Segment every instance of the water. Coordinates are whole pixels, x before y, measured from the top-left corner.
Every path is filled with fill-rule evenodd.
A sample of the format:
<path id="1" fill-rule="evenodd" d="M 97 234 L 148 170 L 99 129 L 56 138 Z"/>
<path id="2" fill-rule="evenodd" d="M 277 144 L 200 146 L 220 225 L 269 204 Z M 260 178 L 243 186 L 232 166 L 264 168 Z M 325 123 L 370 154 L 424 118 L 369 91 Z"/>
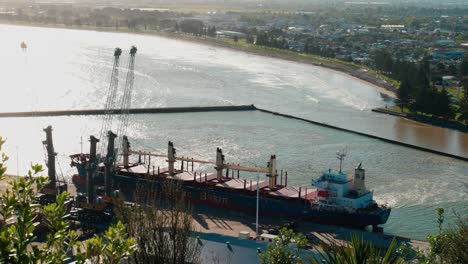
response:
<path id="1" fill-rule="evenodd" d="M 251 104 L 264 108 L 424 146 L 468 157 L 468 134 L 445 129 L 431 127 L 395 117 L 372 113 L 370 109 L 392 103 L 371 86 L 342 74 L 316 67 L 179 41 L 147 36 L 85 31 L 37 28 L 0 25 L 0 69 L 2 73 L 2 98 L 0 111 L 19 111 L 65 109 L 103 108 L 111 69 L 113 49 L 117 46 L 127 49 L 121 59 L 121 76 L 125 76 L 128 48 L 135 43 L 139 49 L 136 64 L 135 92 L 132 103 L 133 107 Z M 265 166 L 270 154 L 277 154 L 279 168 L 288 171 L 290 184 L 306 186 L 323 170 L 338 165 L 334 152 L 346 146 L 349 154 L 345 166 L 349 171 L 361 161 L 367 170 L 368 187 L 374 190 L 377 201 L 390 204 L 394 209 L 385 229 L 389 233 L 423 239 L 429 233 L 437 230 L 435 208 L 440 207 L 447 209 L 447 221 L 453 221 L 450 210 L 466 211 L 468 172 L 468 163 L 309 124 L 257 112 L 205 113 L 131 116 L 129 134 L 133 148 L 164 152 L 168 140 L 174 141 L 179 155 L 214 160 L 216 147 L 222 147 L 228 161 L 248 165 Z M 67 155 L 81 151 L 81 140 L 85 152 L 88 148 L 87 136 L 99 133 L 100 119 L 95 117 L 58 117 L 54 118 L 30 118 L 2 119 L 0 134 L 9 138 L 5 149 L 11 158 L 8 164 L 10 173 L 25 172 L 29 163 L 43 161 L 41 142 L 44 138 L 43 127 L 53 124 L 56 149 L 59 154 L 59 166 L 66 176 L 70 173 Z M 22 52 L 18 45 L 24 40 L 29 45 L 28 51 Z"/>

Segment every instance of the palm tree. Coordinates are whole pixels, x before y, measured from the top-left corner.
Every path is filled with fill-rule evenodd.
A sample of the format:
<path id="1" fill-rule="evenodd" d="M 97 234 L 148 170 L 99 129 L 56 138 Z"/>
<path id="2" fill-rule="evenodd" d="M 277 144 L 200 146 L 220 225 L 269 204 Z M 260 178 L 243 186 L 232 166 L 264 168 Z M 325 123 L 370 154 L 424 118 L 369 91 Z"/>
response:
<path id="1" fill-rule="evenodd" d="M 368 242 L 354 234 L 351 241 L 352 242 L 345 245 L 339 245 L 335 243 L 327 244 L 321 242 L 321 247 L 323 251 L 319 252 L 318 256 L 312 257 L 307 260 L 311 264 L 316 264 L 321 263 L 324 259 L 326 263 L 333 264 L 363 264 L 361 263 L 369 264 L 401 264 L 406 263 L 403 256 L 398 252 L 398 248 L 396 240 L 394 239 L 387 250 L 382 250 L 376 247 L 370 242 Z"/>

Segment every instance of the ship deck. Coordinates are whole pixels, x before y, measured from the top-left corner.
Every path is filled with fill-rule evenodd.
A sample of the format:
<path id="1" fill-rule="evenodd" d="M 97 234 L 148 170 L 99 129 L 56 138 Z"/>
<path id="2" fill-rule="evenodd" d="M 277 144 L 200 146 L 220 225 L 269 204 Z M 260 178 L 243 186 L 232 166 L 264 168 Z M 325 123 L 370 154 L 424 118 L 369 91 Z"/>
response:
<path id="1" fill-rule="evenodd" d="M 170 178 L 182 181 L 185 183 L 208 184 L 213 185 L 217 188 L 231 190 L 255 192 L 257 189 L 257 179 L 248 179 L 224 177 L 220 180 L 217 179 L 217 175 L 213 173 L 210 174 L 201 172 L 186 171 L 176 170 L 176 174 L 170 177 L 168 168 L 162 168 L 153 166 L 149 166 L 146 164 L 132 164 L 134 165 L 126 169 L 121 167 L 120 171 L 125 173 L 132 174 L 139 177 L 146 178 Z M 258 187 L 262 194 L 274 197 L 288 199 L 302 199 L 310 201 L 318 200 L 317 189 L 292 186 L 277 185 L 275 189 L 270 189 L 269 186 L 268 181 L 262 180 L 258 180 Z"/>
<path id="2" fill-rule="evenodd" d="M 316 200 L 317 198 L 317 189 L 313 188 L 308 188 L 300 189 L 297 187 L 288 186 L 274 191 L 269 192 L 270 195 L 286 197 L 291 198 L 295 198 L 300 196 L 303 199 L 310 200 L 308 201 Z"/>

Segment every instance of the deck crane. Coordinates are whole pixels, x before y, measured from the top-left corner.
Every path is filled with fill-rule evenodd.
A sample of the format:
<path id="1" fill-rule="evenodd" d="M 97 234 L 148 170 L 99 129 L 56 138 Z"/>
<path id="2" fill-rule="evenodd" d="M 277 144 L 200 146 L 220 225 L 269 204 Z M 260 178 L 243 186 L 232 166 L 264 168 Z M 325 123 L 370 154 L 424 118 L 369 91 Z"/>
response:
<path id="1" fill-rule="evenodd" d="M 57 180 L 56 169 L 56 156 L 57 154 L 54 149 L 52 133 L 52 128 L 53 127 L 49 126 L 43 129 L 46 134 L 46 140 L 43 141 L 43 144 L 46 151 L 46 159 L 45 159 L 48 170 L 48 177 L 49 181 L 38 193 L 37 199 L 41 204 L 45 204 L 54 203 L 56 200 L 56 196 L 63 192 L 67 191 L 67 184 L 63 181 Z"/>

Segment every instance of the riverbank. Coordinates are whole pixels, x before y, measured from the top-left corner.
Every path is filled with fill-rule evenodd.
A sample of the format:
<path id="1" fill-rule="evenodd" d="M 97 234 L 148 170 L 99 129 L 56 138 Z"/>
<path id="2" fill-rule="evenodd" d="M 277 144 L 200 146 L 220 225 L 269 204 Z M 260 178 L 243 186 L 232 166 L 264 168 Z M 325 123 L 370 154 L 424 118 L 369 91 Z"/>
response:
<path id="1" fill-rule="evenodd" d="M 372 111 L 378 113 L 391 115 L 409 119 L 418 122 L 423 123 L 429 125 L 458 130 L 462 132 L 468 133 L 468 126 L 464 125 L 459 122 L 447 120 L 436 119 L 421 115 L 418 114 L 406 113 L 389 109 L 377 108 L 376 109 L 372 109 Z"/>
<path id="2" fill-rule="evenodd" d="M 363 81 L 371 85 L 381 93 L 396 99 L 396 82 L 378 73 L 363 66 L 330 58 L 322 57 L 314 55 L 295 52 L 287 50 L 278 49 L 248 44 L 244 41 L 240 41 L 236 42 L 230 39 L 206 37 L 197 37 L 192 35 L 148 30 L 131 30 L 127 28 L 119 28 L 88 26 L 83 26 L 56 24 L 46 24 L 4 21 L 0 21 L 1 24 L 7 24 L 11 25 L 35 27 L 68 29 L 79 30 L 88 30 L 104 32 L 123 33 L 155 36 L 184 41 L 198 43 L 214 47 L 225 48 L 245 52 L 256 55 L 286 60 L 322 67 Z"/>

